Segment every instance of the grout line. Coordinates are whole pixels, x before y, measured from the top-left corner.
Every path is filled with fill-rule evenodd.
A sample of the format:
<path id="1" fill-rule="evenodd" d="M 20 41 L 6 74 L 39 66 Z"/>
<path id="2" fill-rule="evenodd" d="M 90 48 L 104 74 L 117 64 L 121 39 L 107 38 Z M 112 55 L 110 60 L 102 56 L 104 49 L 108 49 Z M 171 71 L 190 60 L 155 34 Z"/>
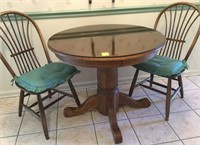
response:
<path id="1" fill-rule="evenodd" d="M 180 140 L 174 140 L 172 141 L 164 142 L 156 144 L 151 144 L 154 145 L 162 145 L 167 143 L 171 143 L 169 144 L 174 143 L 179 141 L 183 143 L 182 141 Z M 183 145 L 184 145 L 185 144 L 183 144 Z"/>
<path id="2" fill-rule="evenodd" d="M 95 125 L 94 120 L 93 114 L 91 110 L 90 112 L 91 116 L 94 130 L 96 141 L 97 145 L 99 145 L 98 138 Z M 86 93 L 88 99 L 89 96 L 88 89 L 86 87 Z"/>
<path id="3" fill-rule="evenodd" d="M 200 138 L 200 136 L 194 136 L 196 137 L 191 137 L 182 139 L 182 140 L 186 140 L 193 139 Z"/>
<path id="4" fill-rule="evenodd" d="M 22 117 L 21 115 L 22 119 L 21 117 L 21 122 L 19 126 L 19 127 L 16 138 L 15 143 L 15 145 L 17 144 L 18 138 L 20 136 L 19 132 L 20 133 L 21 128 L 24 118 L 26 112 L 27 112 L 25 108 L 24 107 L 21 109 L 24 109 L 24 111 L 22 111 Z M 28 104 L 30 97 L 30 96 L 29 94 L 27 101 L 26 102 L 26 106 Z M 19 116 L 18 115 L 18 117 L 19 117 Z"/>
<path id="5" fill-rule="evenodd" d="M 55 144 L 56 145 L 58 144 L 58 119 L 59 109 L 59 105 L 60 101 L 57 102 L 57 108 L 56 106 L 57 110 L 56 121 L 56 131 Z M 58 92 L 58 96 L 59 98 L 59 94 Z"/>
<path id="6" fill-rule="evenodd" d="M 84 127 L 94 125 L 92 124 L 85 124 L 83 125 L 75 126 L 64 128 L 56 129 L 59 131 L 71 129 L 82 127 Z"/>
<path id="7" fill-rule="evenodd" d="M 145 93 L 147 97 L 148 95 L 148 99 L 152 102 L 150 103 L 153 103 L 155 107 L 162 117 L 165 119 L 165 115 L 162 114 L 162 113 L 159 109 L 151 98 L 142 86 L 141 88 Z"/>
<path id="8" fill-rule="evenodd" d="M 123 106 L 123 109 L 127 117 L 127 119 L 130 124 L 135 135 L 140 145 L 141 145 L 141 142 L 132 124 L 129 118 L 128 117 L 127 113 L 124 108 Z"/>
<path id="9" fill-rule="evenodd" d="M 190 79 L 190 76 L 186 76 L 185 78 L 186 78 L 199 88 L 200 88 L 200 86 L 194 82 L 194 81 Z"/>
<path id="10" fill-rule="evenodd" d="M 94 131 L 97 145 L 99 145 L 98 137 L 97 134 L 95 125 L 93 115 L 91 110 L 91 116 L 93 124 Z"/>
<path id="11" fill-rule="evenodd" d="M 200 109 L 195 109 L 193 110 L 200 118 L 200 114 L 196 113 L 198 112 L 195 111 Z"/>

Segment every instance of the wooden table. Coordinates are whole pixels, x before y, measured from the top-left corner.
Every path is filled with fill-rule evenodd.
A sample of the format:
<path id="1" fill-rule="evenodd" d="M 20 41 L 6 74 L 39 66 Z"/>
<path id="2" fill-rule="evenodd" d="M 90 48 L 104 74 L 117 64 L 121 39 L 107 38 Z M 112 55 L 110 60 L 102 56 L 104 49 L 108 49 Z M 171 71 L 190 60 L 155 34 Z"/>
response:
<path id="1" fill-rule="evenodd" d="M 62 31 L 54 35 L 49 39 L 48 44 L 49 48 L 53 51 L 58 58 L 63 61 L 74 65 L 88 67 L 93 67 L 97 68 L 97 77 L 98 85 L 97 94 L 90 96 L 79 108 L 73 107 L 66 107 L 64 110 L 64 116 L 69 117 L 73 116 L 80 115 L 89 111 L 94 110 L 98 110 L 101 114 L 109 116 L 110 125 L 115 143 L 122 143 L 122 137 L 121 132 L 118 126 L 116 115 L 118 111 L 120 106 L 131 106 L 137 108 L 144 108 L 150 106 L 150 101 L 146 98 L 135 100 L 126 94 L 119 91 L 118 86 L 118 67 L 133 65 L 142 62 L 155 56 L 158 51 L 162 48 L 165 42 L 165 37 L 160 33 L 152 29 L 144 27 L 131 25 L 108 24 L 106 25 L 93 25 L 74 28 Z"/>

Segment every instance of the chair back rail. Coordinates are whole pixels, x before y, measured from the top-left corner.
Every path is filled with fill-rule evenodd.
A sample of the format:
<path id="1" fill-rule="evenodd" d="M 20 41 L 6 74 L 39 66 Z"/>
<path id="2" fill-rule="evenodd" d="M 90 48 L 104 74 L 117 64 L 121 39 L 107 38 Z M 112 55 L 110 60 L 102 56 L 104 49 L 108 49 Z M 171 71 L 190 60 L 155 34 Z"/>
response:
<path id="1" fill-rule="evenodd" d="M 1 23 L 0 32 L 1 32 L 0 37 L 3 42 L 2 48 L 1 51 L 1 58 L 8 70 L 12 70 L 5 58 L 3 58 L 3 49 L 5 52 L 5 48 L 10 51 L 10 55 L 14 60 L 18 69 L 20 75 L 21 74 L 25 73 L 33 69 L 40 67 L 40 64 L 35 54 L 35 48 L 34 48 L 32 35 L 33 31 L 37 31 L 40 41 L 41 39 L 42 46 L 48 62 L 51 62 L 49 55 L 47 51 L 47 48 L 44 42 L 44 39 L 39 28 L 35 22 L 29 17 L 19 12 L 13 11 L 5 11 L 7 12 L 0 13 L 0 19 Z M 13 70 L 9 72 L 13 75 Z"/>
<path id="2" fill-rule="evenodd" d="M 189 4 L 189 6 L 187 2 L 177 2 L 179 3 L 174 3 L 174 4 L 167 7 L 160 12 L 157 18 L 155 23 L 154 28 L 160 31 L 165 35 L 166 39 L 166 43 L 163 49 L 160 50 L 159 55 L 170 57 L 174 59 L 179 59 L 187 61 L 198 39 L 200 32 L 200 12 L 199 8 L 194 5 Z M 191 42 L 185 40 L 188 40 L 187 37 L 191 37 Z M 188 48 L 188 51 L 183 49 Z"/>

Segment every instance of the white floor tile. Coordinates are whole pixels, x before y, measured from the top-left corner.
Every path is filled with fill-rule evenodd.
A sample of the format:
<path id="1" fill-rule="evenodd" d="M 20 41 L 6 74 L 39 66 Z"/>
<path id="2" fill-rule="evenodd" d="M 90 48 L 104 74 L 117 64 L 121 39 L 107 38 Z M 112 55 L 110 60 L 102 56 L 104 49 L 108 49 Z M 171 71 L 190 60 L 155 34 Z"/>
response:
<path id="1" fill-rule="evenodd" d="M 176 142 L 171 142 L 158 144 L 156 145 L 185 145 L 180 141 L 174 141 Z"/>
<path id="2" fill-rule="evenodd" d="M 178 140 L 178 138 L 174 132 L 171 128 L 166 121 L 164 121 L 163 117 L 160 115 L 155 116 L 147 117 L 135 119 L 131 119 L 131 122 L 136 132 L 136 134 L 138 137 L 142 145 L 146 145 L 162 143 L 165 142 L 174 141 Z"/>
<path id="3" fill-rule="evenodd" d="M 92 111 L 92 114 L 94 122 L 95 123 L 109 122 L 109 120 L 108 116 L 103 115 L 101 114 L 97 111 Z M 119 112 L 117 112 L 117 120 L 120 120 L 127 119 L 125 112 L 124 113 L 122 106 L 119 110 Z"/>
<path id="4" fill-rule="evenodd" d="M 133 98 L 140 96 L 145 96 L 146 95 L 145 91 L 140 87 L 136 87 L 138 88 L 135 88 L 133 92 L 132 97 Z"/>
<path id="5" fill-rule="evenodd" d="M 176 96 L 171 102 L 170 112 L 175 112 L 184 111 L 191 110 L 191 108 L 185 103 L 183 99 L 182 99 L 178 96 Z M 165 114 L 166 101 L 166 97 L 163 95 L 151 95 L 149 96 L 154 103 L 162 114 Z"/>
<path id="6" fill-rule="evenodd" d="M 189 106 L 193 109 L 200 109 L 200 89 L 196 90 L 191 90 L 185 91 L 184 96 L 184 98 L 183 98 Z"/>
<path id="7" fill-rule="evenodd" d="M 12 114 L 0 115 L 0 137 L 4 137 L 13 136 L 17 135 L 20 125 L 22 117 L 18 117 L 18 115 L 19 114 L 16 113 Z"/>
<path id="8" fill-rule="evenodd" d="M 151 101 L 151 106 L 147 108 L 137 108 L 125 106 L 124 109 L 129 119 L 138 117 L 142 117 L 156 115 L 160 114 L 160 113 L 152 102 Z M 138 97 L 135 97 L 133 98 L 137 100 L 143 98 L 147 98 L 147 96 L 142 96 Z"/>
<path id="9" fill-rule="evenodd" d="M 96 139 L 93 125 L 88 125 L 90 126 L 84 126 L 72 128 L 68 129 L 58 130 L 58 139 L 57 143 L 59 143 L 56 145 L 97 145 L 97 143 Z"/>
<path id="10" fill-rule="evenodd" d="M 200 76 L 188 76 L 190 77 L 186 77 L 196 85 L 199 87 L 200 87 Z"/>
<path id="11" fill-rule="evenodd" d="M 176 113 L 172 113 L 170 116 L 169 123 L 180 138 L 183 139 L 195 137 L 200 136 L 200 128 L 199 121 L 200 123 L 200 118 L 195 112 L 191 111 L 186 111 L 184 112 Z"/>
<path id="12" fill-rule="evenodd" d="M 186 77 L 184 77 L 182 78 L 183 82 L 183 87 L 185 91 L 189 90 L 198 89 L 200 88 L 189 79 Z M 197 76 L 197 78 L 198 78 L 198 77 Z"/>
<path id="13" fill-rule="evenodd" d="M 130 124 L 128 120 L 120 120 L 122 121 L 118 121 L 118 123 L 121 133 L 123 141 L 123 142 L 119 144 L 122 145 L 139 145 L 139 142 Z M 110 124 L 108 123 L 103 123 L 99 124 L 95 124 L 96 134 L 97 132 L 98 144 L 101 145 L 115 145 L 113 138 L 113 136 L 110 128 Z"/>
<path id="14" fill-rule="evenodd" d="M 32 134 L 20 136 L 18 137 L 16 145 L 55 145 L 56 141 L 56 133 L 55 131 L 53 132 L 49 132 L 49 135 L 50 139 L 46 140 L 43 134 L 43 133 Z"/>
<path id="15" fill-rule="evenodd" d="M 200 137 L 196 137 L 198 138 L 195 138 L 183 140 L 184 145 L 200 145 Z"/>
<path id="16" fill-rule="evenodd" d="M 133 98 L 139 96 L 145 96 L 146 94 L 142 88 L 140 87 L 136 87 L 133 92 L 132 96 Z M 119 85 L 119 88 L 120 92 L 127 93 L 128 94 L 129 93 L 130 85 L 131 84 L 126 84 L 124 85 Z"/>
<path id="17" fill-rule="evenodd" d="M 67 128 L 75 127 L 80 126 L 86 125 L 93 124 L 91 114 L 92 113 L 88 112 L 84 114 L 77 116 L 70 117 L 68 118 L 64 117 L 63 113 L 64 107 L 60 107 L 62 108 L 59 108 L 58 115 L 58 129 Z"/>
<path id="18" fill-rule="evenodd" d="M 18 104 L 19 100 L 19 97 L 12 97 L 8 98 L 1 98 L 0 101 L 0 106 L 1 110 L 0 108 L 0 114 L 13 113 L 18 113 L 18 106 L 19 102 Z"/>
<path id="19" fill-rule="evenodd" d="M 41 121 L 30 113 L 26 111 L 24 117 L 24 119 L 23 119 L 19 135 L 26 134 L 35 133 L 39 132 L 43 132 L 42 124 Z M 49 108 L 45 111 L 46 115 L 46 119 L 49 132 L 51 130 L 55 130 L 56 128 L 57 118 L 56 120 L 57 116 L 57 109 L 55 108 Z"/>
<path id="20" fill-rule="evenodd" d="M 59 101 L 59 107 L 65 107 L 67 106 L 70 107 L 68 106 L 73 107 L 77 107 L 77 105 L 74 98 L 70 97 L 65 97 Z M 82 89 L 84 90 L 78 90 L 77 93 L 79 99 L 82 104 L 86 99 L 87 97 L 86 89 Z"/>
<path id="21" fill-rule="evenodd" d="M 13 137 L 1 138 L 0 139 L 0 145 L 15 145 L 16 139 L 17 136 Z"/>

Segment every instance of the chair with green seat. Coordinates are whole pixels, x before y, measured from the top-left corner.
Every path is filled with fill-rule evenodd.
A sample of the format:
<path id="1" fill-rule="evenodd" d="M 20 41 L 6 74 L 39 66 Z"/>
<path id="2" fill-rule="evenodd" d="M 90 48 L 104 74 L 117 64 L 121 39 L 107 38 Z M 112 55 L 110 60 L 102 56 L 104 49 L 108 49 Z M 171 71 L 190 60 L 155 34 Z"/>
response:
<path id="1" fill-rule="evenodd" d="M 16 85 L 20 88 L 19 109 L 19 116 L 23 115 L 22 114 L 23 107 L 30 112 L 36 116 L 41 120 L 44 133 L 46 139 L 49 139 L 48 129 L 45 114 L 45 110 L 66 96 L 73 97 L 75 100 L 77 105 L 80 106 L 80 102 L 74 87 L 71 80 L 72 77 L 80 72 L 76 67 L 64 63 L 56 62 L 52 62 L 51 60 L 43 37 L 41 31 L 36 23 L 32 18 L 25 14 L 20 12 L 14 11 L 6 11 L 0 13 L 0 22 L 1 26 L 0 31 L 0 40 L 1 45 L 0 58 L 8 70 L 11 74 Z M 59 90 L 58 86 L 68 81 L 68 83 L 71 93 L 67 93 L 66 91 Z M 27 105 L 24 100 L 25 97 L 31 95 L 37 96 L 34 103 Z M 45 64 L 42 65 L 39 61 L 40 56 L 44 61 L 45 59 Z M 47 105 L 44 105 L 44 101 L 49 102 Z M 60 93 L 59 97 L 53 94 Z M 38 110 L 33 108 L 38 105 Z M 54 95 L 56 98 L 53 100 Z M 41 55 L 43 51 L 44 55 Z M 36 55 L 39 54 L 39 56 Z"/>
<path id="2" fill-rule="evenodd" d="M 198 7 L 193 4 L 185 2 L 178 2 L 168 6 L 161 11 L 158 16 L 155 23 L 154 28 L 164 34 L 166 38 L 166 42 L 165 45 L 156 56 L 151 59 L 139 64 L 132 66 L 137 69 L 133 78 L 129 92 L 130 97 L 133 92 L 135 87 L 140 86 L 147 88 L 162 94 L 166 96 L 166 100 L 165 119 L 167 121 L 169 120 L 170 108 L 170 103 L 172 99 L 176 96 L 179 91 L 182 99 L 184 97 L 183 90 L 183 86 L 181 74 L 185 71 L 188 67 L 187 61 L 197 41 L 200 34 L 200 11 Z M 138 74 L 140 70 L 144 72 L 150 73 L 150 77 L 147 78 L 137 83 Z M 161 83 L 155 82 L 154 75 L 166 78 L 168 80 L 166 85 Z M 178 83 L 178 88 L 172 87 L 172 85 L 176 80 Z M 166 88 L 166 91 L 162 91 L 158 88 Z M 160 86 L 156 88 L 155 86 Z"/>

